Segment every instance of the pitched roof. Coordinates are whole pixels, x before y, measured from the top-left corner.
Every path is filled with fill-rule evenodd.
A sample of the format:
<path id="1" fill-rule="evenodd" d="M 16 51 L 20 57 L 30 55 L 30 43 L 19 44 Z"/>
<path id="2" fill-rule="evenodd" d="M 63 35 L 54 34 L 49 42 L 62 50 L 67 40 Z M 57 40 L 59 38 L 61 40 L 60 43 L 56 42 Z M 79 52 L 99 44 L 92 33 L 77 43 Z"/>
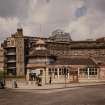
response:
<path id="1" fill-rule="evenodd" d="M 37 42 L 36 40 L 36 44 L 39 45 L 45 45 L 45 41 L 41 39 L 40 38 Z"/>
<path id="2" fill-rule="evenodd" d="M 88 58 L 58 58 L 56 62 L 55 63 L 55 64 L 68 65 L 96 65 L 96 64 L 92 59 Z"/>
<path id="3" fill-rule="evenodd" d="M 45 49 L 47 50 L 34 50 L 33 48 L 32 52 L 31 50 L 29 56 L 33 56 L 31 57 L 36 56 L 38 56 L 41 57 L 39 56 L 46 57 L 52 56 L 49 51 L 50 50 Z"/>

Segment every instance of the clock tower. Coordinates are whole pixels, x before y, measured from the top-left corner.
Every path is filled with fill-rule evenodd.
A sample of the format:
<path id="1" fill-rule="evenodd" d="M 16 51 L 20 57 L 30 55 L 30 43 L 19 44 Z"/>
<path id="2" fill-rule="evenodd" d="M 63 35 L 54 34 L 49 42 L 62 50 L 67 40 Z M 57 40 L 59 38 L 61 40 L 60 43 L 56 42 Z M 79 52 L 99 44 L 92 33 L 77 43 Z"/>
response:
<path id="1" fill-rule="evenodd" d="M 15 36 L 16 46 L 16 72 L 17 76 L 24 76 L 25 75 L 25 71 L 24 60 L 24 42 L 23 29 L 22 28 L 18 28 Z"/>

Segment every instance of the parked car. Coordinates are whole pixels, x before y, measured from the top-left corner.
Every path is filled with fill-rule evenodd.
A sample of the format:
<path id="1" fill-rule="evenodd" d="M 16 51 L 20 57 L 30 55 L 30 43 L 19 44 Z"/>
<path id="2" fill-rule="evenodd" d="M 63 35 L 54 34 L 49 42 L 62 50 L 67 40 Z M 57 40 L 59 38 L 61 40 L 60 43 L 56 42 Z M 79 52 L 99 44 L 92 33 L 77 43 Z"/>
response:
<path id="1" fill-rule="evenodd" d="M 0 89 L 4 89 L 4 80 L 0 79 Z"/>

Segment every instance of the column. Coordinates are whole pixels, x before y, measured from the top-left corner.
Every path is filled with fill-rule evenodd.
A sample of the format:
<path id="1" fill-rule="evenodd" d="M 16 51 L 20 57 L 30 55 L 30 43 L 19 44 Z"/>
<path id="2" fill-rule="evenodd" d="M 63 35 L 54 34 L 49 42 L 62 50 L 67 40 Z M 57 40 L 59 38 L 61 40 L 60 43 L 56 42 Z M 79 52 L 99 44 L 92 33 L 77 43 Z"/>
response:
<path id="1" fill-rule="evenodd" d="M 31 70 L 27 69 L 26 80 L 30 81 L 29 80 L 29 75 L 30 71 Z"/>
<path id="2" fill-rule="evenodd" d="M 43 70 L 42 79 L 42 85 L 45 85 L 46 81 L 46 72 L 45 74 L 46 70 L 47 69 L 41 69 Z"/>
<path id="3" fill-rule="evenodd" d="M 59 68 L 57 68 L 57 77 L 59 80 Z"/>
<path id="4" fill-rule="evenodd" d="M 72 68 L 67 69 L 69 70 L 68 74 L 69 72 L 69 80 L 71 76 L 70 72 L 72 70 L 70 69 Z"/>
<path id="5" fill-rule="evenodd" d="M 94 70 L 94 74 L 93 78 L 98 79 L 96 74 L 95 74 L 97 70 L 96 69 L 94 66 L 93 70 L 94 68 L 93 72 Z"/>
<path id="6" fill-rule="evenodd" d="M 80 72 L 80 68 L 78 66 L 78 77 L 79 79 Z"/>
<path id="7" fill-rule="evenodd" d="M 88 71 L 88 79 L 90 79 L 89 74 L 89 68 L 87 69 Z"/>
<path id="8" fill-rule="evenodd" d="M 68 70 L 67 77 L 69 80 L 69 69 L 66 70 Z"/>
<path id="9" fill-rule="evenodd" d="M 54 68 L 52 68 L 52 77 L 54 80 Z"/>
<path id="10" fill-rule="evenodd" d="M 100 68 L 97 68 L 97 79 L 100 79 Z"/>
<path id="11" fill-rule="evenodd" d="M 47 78 L 46 75 L 47 77 L 46 72 L 46 68 L 45 70 L 45 85 L 47 82 Z"/>
<path id="12" fill-rule="evenodd" d="M 49 73 L 48 75 L 49 71 L 48 70 L 50 69 L 46 68 L 46 83 L 49 83 Z"/>

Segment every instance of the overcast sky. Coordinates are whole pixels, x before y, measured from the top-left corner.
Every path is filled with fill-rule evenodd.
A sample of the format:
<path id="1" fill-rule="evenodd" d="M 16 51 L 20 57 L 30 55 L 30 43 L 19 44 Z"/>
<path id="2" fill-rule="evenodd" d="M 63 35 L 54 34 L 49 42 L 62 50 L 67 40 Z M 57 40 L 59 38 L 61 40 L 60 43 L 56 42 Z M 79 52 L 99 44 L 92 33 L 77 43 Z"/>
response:
<path id="1" fill-rule="evenodd" d="M 33 36 L 44 36 L 49 37 L 47 36 L 51 35 L 51 32 L 57 29 L 61 29 L 65 31 L 66 32 L 70 32 L 73 40 L 83 40 L 92 38 L 93 39 L 100 37 L 104 37 L 105 35 L 105 0 L 0 0 L 0 40 L 1 40 L 11 35 L 11 33 L 17 32 L 16 31 L 17 27 L 22 27 L 24 31 L 24 35 Z"/>

